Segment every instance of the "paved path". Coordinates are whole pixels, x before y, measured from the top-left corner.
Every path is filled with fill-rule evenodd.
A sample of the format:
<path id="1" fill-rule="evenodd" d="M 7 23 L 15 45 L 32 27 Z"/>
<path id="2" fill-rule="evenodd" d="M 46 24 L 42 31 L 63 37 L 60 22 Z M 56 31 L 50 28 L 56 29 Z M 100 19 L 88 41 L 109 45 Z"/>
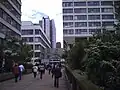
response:
<path id="1" fill-rule="evenodd" d="M 36 79 L 34 79 L 32 74 L 26 75 L 23 76 L 21 81 L 20 81 L 17 83 L 14 82 L 14 79 L 10 80 L 0 83 L 0 90 L 67 90 L 65 82 L 64 75 L 60 80 L 60 84 L 59 88 L 57 88 L 53 87 L 53 80 L 50 74 L 49 76 L 47 71 L 45 75 L 44 75 L 42 80 L 39 79 L 39 77 L 38 75 Z"/>

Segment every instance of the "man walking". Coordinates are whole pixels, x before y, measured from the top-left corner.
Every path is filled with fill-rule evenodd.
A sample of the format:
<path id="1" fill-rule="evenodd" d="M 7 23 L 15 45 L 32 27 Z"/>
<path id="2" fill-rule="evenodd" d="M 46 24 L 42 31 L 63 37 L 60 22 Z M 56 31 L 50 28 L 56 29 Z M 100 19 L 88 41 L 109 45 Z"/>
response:
<path id="1" fill-rule="evenodd" d="M 20 69 L 17 63 L 13 66 L 13 73 L 15 77 L 15 82 L 19 81 L 18 80 L 18 78 L 20 71 Z"/>
<path id="2" fill-rule="evenodd" d="M 19 76 L 19 80 L 21 80 L 22 74 L 24 70 L 24 66 L 21 64 L 19 65 L 20 71 Z"/>
<path id="3" fill-rule="evenodd" d="M 38 71 L 38 68 L 35 64 L 32 69 L 34 77 L 35 79 Z"/>
<path id="4" fill-rule="evenodd" d="M 54 74 L 54 87 L 57 87 L 58 89 L 59 85 L 59 78 L 63 76 L 62 75 L 61 69 L 58 64 L 55 68 L 55 71 L 53 72 Z"/>

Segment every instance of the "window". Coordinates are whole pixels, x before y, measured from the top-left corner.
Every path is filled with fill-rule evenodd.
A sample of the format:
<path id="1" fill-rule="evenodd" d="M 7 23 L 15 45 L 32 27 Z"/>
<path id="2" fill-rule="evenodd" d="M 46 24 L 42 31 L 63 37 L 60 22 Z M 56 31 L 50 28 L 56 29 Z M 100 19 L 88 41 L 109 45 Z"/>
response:
<path id="1" fill-rule="evenodd" d="M 101 23 L 99 22 L 89 22 L 89 27 L 94 27 L 101 26 Z"/>
<path id="2" fill-rule="evenodd" d="M 87 22 L 75 22 L 75 27 L 87 27 Z"/>
<path id="3" fill-rule="evenodd" d="M 64 22 L 63 25 L 64 29 L 65 28 L 73 27 L 73 22 Z"/>
<path id="4" fill-rule="evenodd" d="M 87 15 L 75 15 L 74 18 L 74 20 L 87 20 Z"/>
<path id="5" fill-rule="evenodd" d="M 40 52 L 35 52 L 35 57 L 40 57 Z"/>
<path id="6" fill-rule="evenodd" d="M 31 29 L 27 30 L 22 30 L 22 35 L 33 35 L 33 30 Z"/>
<path id="7" fill-rule="evenodd" d="M 3 11 L 0 7 L 0 17 L 2 17 Z"/>
<path id="8" fill-rule="evenodd" d="M 68 29 L 68 34 L 73 34 L 74 33 L 73 29 Z"/>
<path id="9" fill-rule="evenodd" d="M 35 34 L 38 35 L 41 33 L 40 29 L 35 29 Z"/>
<path id="10" fill-rule="evenodd" d="M 113 13 L 113 8 L 102 8 L 101 11 L 105 13 Z"/>
<path id="11" fill-rule="evenodd" d="M 109 15 L 102 15 L 102 19 L 114 19 L 114 15 L 111 15 L 107 14 Z"/>
<path id="12" fill-rule="evenodd" d="M 73 9 L 63 9 L 63 13 L 73 13 Z"/>
<path id="13" fill-rule="evenodd" d="M 73 3 L 71 2 L 63 2 L 63 7 L 68 7 L 73 6 Z"/>
<path id="14" fill-rule="evenodd" d="M 23 41 L 26 42 L 33 42 L 33 37 L 23 37 Z"/>
<path id="15" fill-rule="evenodd" d="M 64 29 L 63 32 L 63 34 L 68 34 L 67 30 L 68 31 L 69 30 Z"/>
<path id="16" fill-rule="evenodd" d="M 86 2 L 74 2 L 74 6 L 86 6 Z"/>
<path id="17" fill-rule="evenodd" d="M 39 45 L 35 45 L 35 50 L 40 50 L 41 46 Z"/>
<path id="18" fill-rule="evenodd" d="M 65 15 L 67 16 L 63 16 L 63 20 L 73 20 L 73 16 L 71 15 Z"/>
<path id="19" fill-rule="evenodd" d="M 86 8 L 75 8 L 74 11 L 76 13 L 86 13 Z"/>
<path id="20" fill-rule="evenodd" d="M 119 5 L 120 3 L 120 1 L 114 1 L 114 5 Z"/>
<path id="21" fill-rule="evenodd" d="M 75 34 L 87 34 L 87 29 L 75 29 Z"/>
<path id="22" fill-rule="evenodd" d="M 113 2 L 111 1 L 101 1 L 101 5 L 104 6 L 112 6 L 113 4 Z"/>
<path id="23" fill-rule="evenodd" d="M 88 6 L 99 6 L 100 5 L 99 1 L 88 1 Z"/>
<path id="24" fill-rule="evenodd" d="M 101 25 L 106 26 L 113 26 L 114 25 L 114 21 L 105 21 L 101 23 L 103 24 Z"/>
<path id="25" fill-rule="evenodd" d="M 88 13 L 99 13 L 100 12 L 100 8 L 88 8 Z"/>
<path id="26" fill-rule="evenodd" d="M 89 34 L 100 33 L 101 31 L 101 29 L 89 29 Z"/>
<path id="27" fill-rule="evenodd" d="M 89 15 L 88 18 L 90 20 L 99 20 L 100 19 L 100 15 Z"/>

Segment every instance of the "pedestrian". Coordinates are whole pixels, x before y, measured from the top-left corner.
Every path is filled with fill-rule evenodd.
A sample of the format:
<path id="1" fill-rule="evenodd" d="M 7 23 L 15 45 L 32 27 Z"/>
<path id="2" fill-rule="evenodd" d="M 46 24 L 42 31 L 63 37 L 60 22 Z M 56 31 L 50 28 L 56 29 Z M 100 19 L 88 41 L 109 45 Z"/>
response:
<path id="1" fill-rule="evenodd" d="M 55 71 L 55 63 L 52 67 L 51 74 L 52 72 L 52 78 L 53 78 Z"/>
<path id="2" fill-rule="evenodd" d="M 52 68 L 50 64 L 48 66 L 49 75 L 50 75 L 51 69 Z"/>
<path id="3" fill-rule="evenodd" d="M 20 69 L 17 63 L 13 66 L 13 73 L 15 77 L 13 78 L 15 78 L 15 82 L 18 82 L 18 78 L 20 71 Z"/>
<path id="4" fill-rule="evenodd" d="M 54 87 L 57 87 L 58 89 L 59 85 L 59 78 L 63 76 L 62 75 L 61 69 L 58 64 L 55 68 L 54 75 Z"/>
<path id="5" fill-rule="evenodd" d="M 25 69 L 23 65 L 21 64 L 19 65 L 20 71 L 19 76 L 19 80 L 21 80 L 22 74 Z"/>
<path id="6" fill-rule="evenodd" d="M 38 70 L 38 68 L 35 64 L 32 69 L 34 77 L 35 78 L 36 78 Z"/>
<path id="7" fill-rule="evenodd" d="M 41 80 L 45 71 L 45 67 L 44 64 L 40 64 L 38 67 L 38 69 L 40 76 L 40 78 Z"/>

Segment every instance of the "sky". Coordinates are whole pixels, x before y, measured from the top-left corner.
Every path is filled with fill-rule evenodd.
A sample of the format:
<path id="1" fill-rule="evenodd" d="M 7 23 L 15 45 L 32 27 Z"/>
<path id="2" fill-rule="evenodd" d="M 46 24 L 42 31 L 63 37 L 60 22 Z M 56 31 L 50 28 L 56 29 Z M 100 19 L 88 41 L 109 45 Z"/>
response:
<path id="1" fill-rule="evenodd" d="M 32 21 L 34 23 L 39 23 L 39 20 L 43 19 L 41 18 L 43 17 L 39 14 L 38 14 L 34 16 L 32 15 L 35 14 L 37 13 L 35 12 L 39 12 L 44 13 L 44 14 L 49 16 L 51 20 L 52 19 L 56 20 L 55 21 L 56 31 L 56 40 L 57 42 L 61 42 L 63 46 L 63 33 L 62 18 L 62 0 L 22 0 L 22 21 Z"/>

